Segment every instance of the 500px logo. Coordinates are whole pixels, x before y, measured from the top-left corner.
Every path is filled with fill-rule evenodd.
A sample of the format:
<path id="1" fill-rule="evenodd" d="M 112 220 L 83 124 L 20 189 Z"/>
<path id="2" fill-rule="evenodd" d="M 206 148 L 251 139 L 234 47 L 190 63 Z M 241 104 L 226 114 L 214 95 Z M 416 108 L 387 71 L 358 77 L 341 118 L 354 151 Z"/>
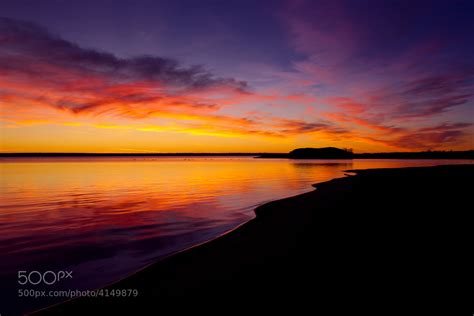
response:
<path id="1" fill-rule="evenodd" d="M 52 285 L 62 280 L 67 279 L 72 279 L 72 271 L 49 271 L 51 270 L 43 272 L 35 271 L 18 271 L 18 282 L 20 285 L 24 285 L 28 284 L 33 285 L 37 285 L 41 283 L 48 285 Z"/>

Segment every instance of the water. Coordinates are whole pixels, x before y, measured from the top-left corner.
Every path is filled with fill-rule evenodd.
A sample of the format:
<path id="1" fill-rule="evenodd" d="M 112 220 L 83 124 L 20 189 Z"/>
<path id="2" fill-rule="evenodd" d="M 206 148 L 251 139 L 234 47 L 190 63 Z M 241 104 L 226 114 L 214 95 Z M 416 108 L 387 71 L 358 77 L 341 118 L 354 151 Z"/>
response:
<path id="1" fill-rule="evenodd" d="M 467 161 L 419 160 L 313 160 L 295 161 L 283 159 L 255 159 L 247 157 L 112 157 L 94 158 L 28 158 L 4 159 L 0 161 L 0 272 L 2 297 L 13 297 L 7 305 L 20 304 L 24 310 L 41 307 L 59 299 L 49 300 L 17 298 L 18 271 L 73 271 L 73 279 L 64 280 L 49 287 L 53 289 L 87 289 L 99 287 L 121 278 L 163 257 L 216 237 L 254 217 L 253 209 L 262 203 L 312 190 L 311 184 L 343 176 L 343 170 L 352 169 L 417 166 L 462 163 Z M 15 312 L 22 310 L 19 306 L 9 306 Z"/>

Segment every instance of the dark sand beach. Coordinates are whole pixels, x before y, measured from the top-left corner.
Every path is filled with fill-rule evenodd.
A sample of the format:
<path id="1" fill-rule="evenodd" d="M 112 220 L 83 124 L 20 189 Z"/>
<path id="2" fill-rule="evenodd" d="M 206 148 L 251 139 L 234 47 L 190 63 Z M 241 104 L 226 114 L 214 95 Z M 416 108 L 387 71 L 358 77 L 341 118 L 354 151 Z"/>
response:
<path id="1" fill-rule="evenodd" d="M 472 202 L 472 184 L 474 165 L 359 170 L 346 177 L 315 185 L 315 191 L 262 205 L 256 209 L 256 218 L 220 238 L 180 253 L 150 266 L 111 286 L 107 289 L 138 289 L 138 297 L 79 298 L 40 311 L 34 315 L 142 314 L 167 314 L 180 311 L 211 312 L 225 303 L 229 311 L 250 309 L 270 312 L 289 307 L 295 312 L 300 308 L 313 312 L 331 309 L 332 313 L 342 310 L 355 312 L 368 311 L 382 305 L 388 310 L 414 303 L 419 308 L 436 302 L 459 275 L 454 267 L 461 257 L 459 249 L 463 244 L 462 226 L 467 225 L 469 206 Z"/>

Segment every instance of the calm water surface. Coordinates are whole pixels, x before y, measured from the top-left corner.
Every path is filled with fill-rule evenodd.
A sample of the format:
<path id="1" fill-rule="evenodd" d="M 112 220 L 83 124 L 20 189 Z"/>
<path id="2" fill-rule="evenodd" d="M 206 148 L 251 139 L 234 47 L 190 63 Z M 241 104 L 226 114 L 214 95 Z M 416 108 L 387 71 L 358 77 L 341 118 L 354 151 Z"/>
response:
<path id="1" fill-rule="evenodd" d="M 467 161 L 419 160 L 375 160 L 331 161 L 313 160 L 295 161 L 283 159 L 266 160 L 243 157 L 156 157 L 138 158 L 122 157 L 116 158 L 103 157 L 99 158 L 42 158 L 5 159 L 0 161 L 0 278 L 16 281 L 18 270 L 74 270 L 74 278 L 63 282 L 62 287 L 78 289 L 95 288 L 116 280 L 162 257 L 213 238 L 253 218 L 253 209 L 262 203 L 312 190 L 311 184 L 343 176 L 343 170 L 388 167 L 421 166 L 462 163 Z M 3 287 L 12 288 L 4 282 Z"/>

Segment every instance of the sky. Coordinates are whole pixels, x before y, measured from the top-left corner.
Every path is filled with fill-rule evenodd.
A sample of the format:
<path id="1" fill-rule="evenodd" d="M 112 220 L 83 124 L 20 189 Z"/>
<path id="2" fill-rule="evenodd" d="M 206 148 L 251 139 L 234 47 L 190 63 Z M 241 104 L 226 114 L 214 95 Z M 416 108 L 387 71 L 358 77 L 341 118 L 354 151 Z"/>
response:
<path id="1" fill-rule="evenodd" d="M 474 148 L 474 3 L 470 1 L 277 1 L 231 1 L 63 0 L 0 0 L 0 152 L 285 152 L 300 147 L 333 147 L 351 148 L 356 152 L 379 152 L 437 150 L 465 150 Z"/>

